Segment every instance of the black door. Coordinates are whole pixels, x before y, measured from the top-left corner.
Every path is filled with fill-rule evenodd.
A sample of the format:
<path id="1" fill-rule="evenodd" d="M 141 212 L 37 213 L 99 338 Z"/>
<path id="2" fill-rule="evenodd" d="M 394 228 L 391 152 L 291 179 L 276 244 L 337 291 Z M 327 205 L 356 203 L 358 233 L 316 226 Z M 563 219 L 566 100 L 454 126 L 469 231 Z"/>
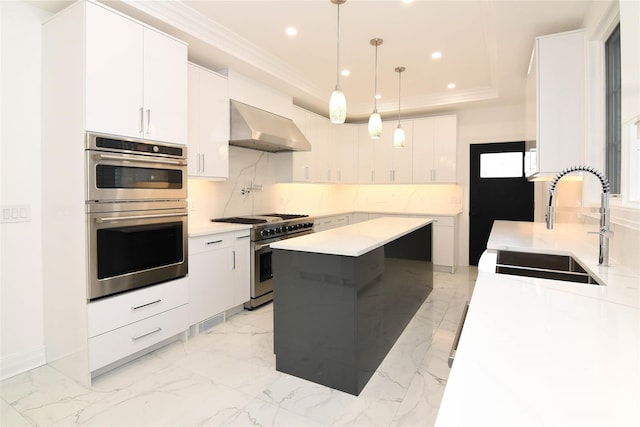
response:
<path id="1" fill-rule="evenodd" d="M 507 143 L 475 144 L 470 145 L 470 200 L 469 243 L 469 265 L 477 265 L 479 259 L 486 247 L 487 242 L 494 220 L 506 220 L 533 221 L 534 215 L 534 188 L 532 182 L 528 182 L 524 176 L 524 158 L 525 142 L 509 142 Z"/>

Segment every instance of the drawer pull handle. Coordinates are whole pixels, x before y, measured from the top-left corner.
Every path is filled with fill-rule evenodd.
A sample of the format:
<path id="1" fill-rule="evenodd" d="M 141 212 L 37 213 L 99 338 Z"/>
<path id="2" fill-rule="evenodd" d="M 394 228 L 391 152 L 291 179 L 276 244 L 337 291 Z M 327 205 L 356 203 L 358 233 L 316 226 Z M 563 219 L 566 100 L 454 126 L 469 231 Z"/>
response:
<path id="1" fill-rule="evenodd" d="M 244 235 L 246 236 L 240 236 L 235 238 L 239 240 L 240 239 L 250 238 L 249 237 L 251 236 L 249 235 Z"/>
<path id="2" fill-rule="evenodd" d="M 220 243 L 223 241 L 221 240 L 216 240 L 214 241 L 206 242 L 206 245 L 210 245 Z"/>
<path id="3" fill-rule="evenodd" d="M 141 308 L 142 308 L 158 303 L 162 301 L 161 299 L 157 299 L 157 300 L 146 303 L 138 306 L 132 307 L 132 310 L 137 310 Z"/>
<path id="4" fill-rule="evenodd" d="M 163 329 L 159 327 L 155 328 L 155 329 L 145 333 L 132 337 L 132 341 L 135 341 L 150 335 L 161 331 Z"/>

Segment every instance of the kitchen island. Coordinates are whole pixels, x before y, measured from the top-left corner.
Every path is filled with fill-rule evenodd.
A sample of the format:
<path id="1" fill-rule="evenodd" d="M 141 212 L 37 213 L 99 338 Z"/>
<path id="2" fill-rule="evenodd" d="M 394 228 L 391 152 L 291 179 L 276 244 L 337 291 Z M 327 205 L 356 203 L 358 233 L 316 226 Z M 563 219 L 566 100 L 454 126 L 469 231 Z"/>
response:
<path id="1" fill-rule="evenodd" d="M 436 427 L 477 425 L 510 426 L 640 426 L 640 298 L 640 278 L 637 272 L 612 260 L 610 266 L 598 266 L 598 235 L 587 234 L 598 226 L 574 224 L 556 224 L 555 230 L 547 230 L 544 223 L 495 221 L 486 250 L 480 262 L 478 276 L 436 423 Z M 502 250 L 572 256 L 604 286 L 501 274 L 495 274 L 496 252 Z"/>
<path id="2" fill-rule="evenodd" d="M 381 218 L 282 241 L 272 244 L 273 254 L 272 266 L 274 277 L 274 346 L 277 370 L 355 395 L 359 394 L 415 313 L 427 297 L 433 287 L 433 274 L 431 258 L 432 242 L 431 219 L 407 218 Z"/>

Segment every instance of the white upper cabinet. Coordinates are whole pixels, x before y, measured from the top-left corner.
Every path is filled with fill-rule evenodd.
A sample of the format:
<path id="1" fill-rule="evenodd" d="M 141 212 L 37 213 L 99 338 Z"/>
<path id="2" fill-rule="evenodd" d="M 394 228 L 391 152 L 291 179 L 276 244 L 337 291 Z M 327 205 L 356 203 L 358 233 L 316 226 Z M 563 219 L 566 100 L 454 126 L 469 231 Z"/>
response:
<path id="1" fill-rule="evenodd" d="M 456 183 L 457 116 L 441 116 L 430 118 L 414 119 L 413 124 L 413 183 Z"/>
<path id="2" fill-rule="evenodd" d="M 278 181 L 283 182 L 302 182 L 358 184 L 376 183 L 380 184 L 441 183 L 456 183 L 457 119 L 455 115 L 440 116 L 421 119 L 401 120 L 401 126 L 405 133 L 405 146 L 399 149 L 393 146 L 393 134 L 398 121 L 384 121 L 381 139 L 371 139 L 368 134 L 368 124 L 348 124 L 334 125 L 326 118 L 294 106 L 293 120 L 312 144 L 312 152 L 278 153 Z"/>
<path id="3" fill-rule="evenodd" d="M 229 172 L 229 150 L 228 146 L 230 122 L 229 117 L 229 103 L 227 78 L 195 65 L 189 63 L 188 72 L 189 106 L 188 110 L 189 160 L 189 176 L 214 179 L 227 179 Z"/>
<path id="4" fill-rule="evenodd" d="M 91 131 L 185 144 L 187 140 L 187 48 L 186 44 L 94 3 L 86 3 L 86 102 L 86 129 Z"/>
<path id="5" fill-rule="evenodd" d="M 535 131 L 529 131 L 528 139 L 535 138 L 535 142 L 531 141 L 535 146 L 528 154 L 531 163 L 527 169 L 527 175 L 547 176 L 554 175 L 569 166 L 585 164 L 586 154 L 586 47 L 584 30 L 568 32 L 544 36 L 536 38 L 528 80 L 527 103 L 529 107 L 527 113 L 527 128 Z"/>
<path id="6" fill-rule="evenodd" d="M 334 141 L 333 147 L 333 163 L 335 166 L 334 182 L 347 184 L 358 182 L 358 125 L 350 124 L 343 124 L 336 127 L 337 136 Z"/>
<path id="7" fill-rule="evenodd" d="M 371 139 L 368 132 L 368 125 L 358 125 L 358 170 L 358 183 L 374 183 L 374 144 L 380 140 L 378 139 Z"/>
<path id="8" fill-rule="evenodd" d="M 382 138 L 375 140 L 371 139 L 374 152 L 374 175 L 373 179 L 375 183 L 411 183 L 413 163 L 412 157 L 413 123 L 411 120 L 402 120 L 400 124 L 405 133 L 405 145 L 401 148 L 396 148 L 393 143 L 393 135 L 398 123 L 397 121 L 387 122 L 383 122 Z"/>

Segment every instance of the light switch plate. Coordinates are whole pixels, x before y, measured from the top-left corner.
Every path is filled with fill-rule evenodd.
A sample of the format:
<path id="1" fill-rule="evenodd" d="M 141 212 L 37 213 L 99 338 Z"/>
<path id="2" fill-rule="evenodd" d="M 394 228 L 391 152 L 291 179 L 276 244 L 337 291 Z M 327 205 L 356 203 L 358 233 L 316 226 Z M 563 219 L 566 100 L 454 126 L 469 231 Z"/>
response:
<path id="1" fill-rule="evenodd" d="M 2 214 L 1 223 L 30 222 L 30 209 L 29 205 L 6 205 L 2 207 Z"/>

